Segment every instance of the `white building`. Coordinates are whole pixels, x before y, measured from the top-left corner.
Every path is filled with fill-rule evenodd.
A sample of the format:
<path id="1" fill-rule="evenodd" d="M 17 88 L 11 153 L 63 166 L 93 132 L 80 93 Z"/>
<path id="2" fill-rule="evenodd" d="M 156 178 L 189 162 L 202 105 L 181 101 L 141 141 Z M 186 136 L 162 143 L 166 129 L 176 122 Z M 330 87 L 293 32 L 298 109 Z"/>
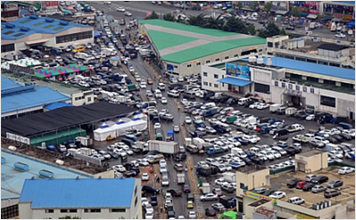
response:
<path id="1" fill-rule="evenodd" d="M 346 116 L 354 120 L 355 90 L 355 74 L 354 70 L 335 67 L 311 63 L 276 57 L 269 58 L 252 56 L 247 59 L 231 59 L 224 62 L 214 63 L 202 66 L 202 88 L 207 90 L 218 91 L 228 91 L 237 93 L 241 96 L 248 94 L 257 94 L 267 102 L 279 103 L 310 108 L 319 111 L 325 111 L 340 116 Z"/>
<path id="2" fill-rule="evenodd" d="M 82 219 L 142 219 L 141 192 L 141 180 L 136 178 L 114 179 L 99 178 L 97 179 L 78 179 L 27 179 L 24 184 L 19 201 L 19 211 L 20 219 L 39 219 L 48 218 L 57 219 L 68 215 L 72 217 L 76 216 Z"/>

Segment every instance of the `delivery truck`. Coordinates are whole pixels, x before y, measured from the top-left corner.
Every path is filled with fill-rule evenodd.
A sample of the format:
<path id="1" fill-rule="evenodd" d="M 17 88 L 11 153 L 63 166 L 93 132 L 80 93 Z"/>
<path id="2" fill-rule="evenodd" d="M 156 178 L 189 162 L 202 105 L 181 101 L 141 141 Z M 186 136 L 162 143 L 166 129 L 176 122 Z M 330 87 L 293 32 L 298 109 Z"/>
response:
<path id="1" fill-rule="evenodd" d="M 161 153 L 168 154 L 174 154 L 179 152 L 179 147 L 177 142 L 170 142 L 154 140 L 150 140 L 149 142 L 148 140 L 148 150 L 151 151 L 157 151 Z"/>
<path id="2" fill-rule="evenodd" d="M 269 109 L 271 113 L 276 113 L 278 109 L 283 105 L 281 104 L 274 104 L 270 105 Z"/>
<path id="3" fill-rule="evenodd" d="M 211 193 L 211 188 L 209 183 L 203 183 L 202 186 L 201 190 L 203 194 Z"/>
<path id="4" fill-rule="evenodd" d="M 225 180 L 228 182 L 232 183 L 236 183 L 236 173 L 229 172 L 226 172 L 224 173 L 223 174 L 224 181 Z"/>
<path id="5" fill-rule="evenodd" d="M 177 183 L 180 184 L 185 184 L 185 174 L 183 173 L 178 173 L 177 176 Z"/>

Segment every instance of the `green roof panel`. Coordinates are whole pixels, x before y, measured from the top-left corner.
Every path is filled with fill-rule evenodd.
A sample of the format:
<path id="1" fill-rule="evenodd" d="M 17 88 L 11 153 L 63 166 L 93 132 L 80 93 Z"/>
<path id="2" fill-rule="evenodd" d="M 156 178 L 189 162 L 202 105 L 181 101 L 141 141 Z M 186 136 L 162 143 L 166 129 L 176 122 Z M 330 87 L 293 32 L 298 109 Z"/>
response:
<path id="1" fill-rule="evenodd" d="M 140 21 L 140 24 L 148 24 L 168 28 L 185 31 L 208 35 L 216 37 L 226 36 L 239 35 L 239 33 L 226 32 L 224 31 L 213 29 L 203 28 L 195 26 L 178 23 L 155 19 L 151 20 L 144 20 Z"/>
<path id="2" fill-rule="evenodd" d="M 173 34 L 152 30 L 148 30 L 148 33 L 153 42 L 154 42 L 157 49 L 160 50 L 171 47 L 186 43 L 196 40 L 199 40 L 196 38 Z"/>
<path id="3" fill-rule="evenodd" d="M 169 62 L 178 63 L 182 63 L 203 57 L 211 55 L 217 53 L 229 50 L 234 48 L 246 46 L 264 44 L 266 43 L 266 39 L 259 37 L 250 37 L 252 38 L 237 39 L 233 40 L 213 42 L 211 43 L 199 46 L 185 50 L 170 54 L 163 56 L 162 55 L 162 60 Z"/>

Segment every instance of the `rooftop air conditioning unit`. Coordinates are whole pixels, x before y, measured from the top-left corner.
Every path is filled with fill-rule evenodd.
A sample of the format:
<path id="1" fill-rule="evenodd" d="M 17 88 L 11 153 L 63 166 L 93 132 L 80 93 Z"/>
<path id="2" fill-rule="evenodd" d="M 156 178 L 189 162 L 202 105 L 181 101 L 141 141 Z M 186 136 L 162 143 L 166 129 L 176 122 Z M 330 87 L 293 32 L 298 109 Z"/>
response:
<path id="1" fill-rule="evenodd" d="M 26 32 L 30 31 L 30 28 L 26 27 L 25 28 L 24 26 L 20 28 L 21 31 Z"/>
<path id="2" fill-rule="evenodd" d="M 67 26 L 69 23 L 66 21 L 60 21 L 59 24 L 65 26 Z"/>
<path id="3" fill-rule="evenodd" d="M 38 19 L 38 16 L 34 15 L 30 15 L 29 18 L 34 20 Z"/>
<path id="4" fill-rule="evenodd" d="M 16 27 L 14 24 L 6 23 L 5 26 L 7 28 L 12 29 Z"/>
<path id="5" fill-rule="evenodd" d="M 52 18 L 46 18 L 45 21 L 49 23 L 53 23 L 54 21 L 54 19 Z"/>

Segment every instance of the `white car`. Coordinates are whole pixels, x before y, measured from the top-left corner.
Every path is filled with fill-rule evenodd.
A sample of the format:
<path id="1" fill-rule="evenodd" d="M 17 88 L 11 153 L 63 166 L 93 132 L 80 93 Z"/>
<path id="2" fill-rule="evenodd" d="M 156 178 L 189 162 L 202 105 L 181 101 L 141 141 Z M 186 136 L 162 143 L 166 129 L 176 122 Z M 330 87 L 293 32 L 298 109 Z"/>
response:
<path id="1" fill-rule="evenodd" d="M 162 105 L 163 104 L 167 104 L 167 102 L 168 102 L 166 97 L 162 97 L 161 100 Z"/>
<path id="2" fill-rule="evenodd" d="M 247 135 L 243 135 L 242 138 L 244 140 L 246 140 L 250 142 L 250 143 L 254 143 L 254 144 L 258 142 L 258 140 L 252 136 Z"/>
<path id="3" fill-rule="evenodd" d="M 127 155 L 127 154 L 124 150 L 120 149 L 114 149 L 114 151 L 112 151 L 122 157 L 126 157 Z"/>
<path id="4" fill-rule="evenodd" d="M 264 109 L 269 108 L 269 104 L 265 103 L 259 103 L 256 108 L 256 109 L 260 110 Z"/>
<path id="5" fill-rule="evenodd" d="M 335 37 L 338 38 L 345 38 L 346 36 L 346 35 L 342 33 L 339 33 L 335 34 Z"/>
<path id="6" fill-rule="evenodd" d="M 125 12 L 125 8 L 121 7 L 118 7 L 116 10 L 120 12 Z"/>
<path id="7" fill-rule="evenodd" d="M 185 118 L 185 123 L 187 124 L 191 124 L 192 122 L 191 118 L 188 116 L 186 117 Z"/>
<path id="8" fill-rule="evenodd" d="M 153 219 L 154 215 L 153 212 L 147 211 L 146 210 L 145 219 Z"/>
<path id="9" fill-rule="evenodd" d="M 154 210 L 151 204 L 149 203 L 147 204 L 145 204 L 145 208 L 146 212 L 152 212 L 153 214 Z"/>
<path id="10" fill-rule="evenodd" d="M 251 109 L 257 108 L 257 107 L 259 104 L 259 102 L 256 102 L 250 105 L 249 106 L 250 110 Z"/>
<path id="11" fill-rule="evenodd" d="M 177 78 L 178 82 L 183 82 L 184 80 L 185 79 L 181 76 L 180 76 Z"/>
<path id="12" fill-rule="evenodd" d="M 132 16 L 132 13 L 131 13 L 127 11 L 125 11 L 124 14 L 126 16 Z"/>
<path id="13" fill-rule="evenodd" d="M 267 151 L 261 151 L 260 154 L 264 155 L 266 157 L 270 160 L 274 160 L 275 158 L 274 154 L 270 151 L 266 152 Z"/>
<path id="14" fill-rule="evenodd" d="M 319 136 L 315 136 L 313 139 L 317 141 L 319 141 L 323 143 L 324 144 L 329 144 L 329 141 L 324 138 Z"/>
<path id="15" fill-rule="evenodd" d="M 141 199 L 141 203 L 143 207 L 144 206 L 149 203 L 148 199 L 146 197 L 142 197 Z"/>
<path id="16" fill-rule="evenodd" d="M 127 146 L 122 148 L 128 155 L 133 155 L 133 151 Z"/>
<path id="17" fill-rule="evenodd" d="M 143 89 L 147 88 L 147 83 L 145 81 L 141 81 L 139 85 L 141 89 Z"/>
<path id="18" fill-rule="evenodd" d="M 196 219 L 197 217 L 196 212 L 194 211 L 189 211 L 188 216 L 189 219 Z"/>
<path id="19" fill-rule="evenodd" d="M 159 165 L 162 166 L 167 166 L 167 162 L 163 159 L 159 161 Z"/>
<path id="20" fill-rule="evenodd" d="M 200 199 L 202 201 L 207 201 L 218 200 L 218 196 L 217 195 L 212 193 L 208 193 L 208 194 L 201 196 Z"/>
<path id="21" fill-rule="evenodd" d="M 173 197 L 172 197 L 171 193 L 168 193 L 168 191 L 165 195 L 165 200 L 172 200 Z"/>
<path id="22" fill-rule="evenodd" d="M 342 131 L 342 133 L 347 134 L 354 138 L 355 136 L 355 132 L 352 128 L 351 130 L 346 130 Z"/>
<path id="23" fill-rule="evenodd" d="M 220 186 L 226 183 L 229 183 L 227 181 L 222 178 L 218 178 L 220 179 L 216 179 L 214 182 L 215 184 Z"/>
<path id="24" fill-rule="evenodd" d="M 142 181 L 148 181 L 149 179 L 149 174 L 147 173 L 143 173 L 141 177 Z"/>
<path id="25" fill-rule="evenodd" d="M 284 198 L 286 195 L 286 193 L 281 191 L 277 191 L 273 193 L 269 196 L 270 198 L 279 199 Z"/>
<path id="26" fill-rule="evenodd" d="M 355 172 L 355 168 L 349 167 L 343 167 L 341 168 L 340 168 L 338 172 L 340 175 L 347 174 L 354 172 Z"/>
<path id="27" fill-rule="evenodd" d="M 281 158 L 281 154 L 278 152 L 274 150 L 271 151 L 275 158 L 278 159 L 276 158 Z"/>
<path id="28" fill-rule="evenodd" d="M 305 120 L 310 121 L 311 121 L 315 119 L 315 115 L 313 114 L 308 115 L 305 119 Z"/>
<path id="29" fill-rule="evenodd" d="M 154 129 L 161 128 L 161 124 L 159 123 L 155 123 L 154 125 Z"/>
<path id="30" fill-rule="evenodd" d="M 261 138 L 259 136 L 255 135 L 250 135 L 251 137 L 257 140 L 257 142 L 261 140 Z"/>
<path id="31" fill-rule="evenodd" d="M 114 170 L 121 172 L 126 172 L 126 168 L 122 165 L 115 165 L 111 168 Z"/>

